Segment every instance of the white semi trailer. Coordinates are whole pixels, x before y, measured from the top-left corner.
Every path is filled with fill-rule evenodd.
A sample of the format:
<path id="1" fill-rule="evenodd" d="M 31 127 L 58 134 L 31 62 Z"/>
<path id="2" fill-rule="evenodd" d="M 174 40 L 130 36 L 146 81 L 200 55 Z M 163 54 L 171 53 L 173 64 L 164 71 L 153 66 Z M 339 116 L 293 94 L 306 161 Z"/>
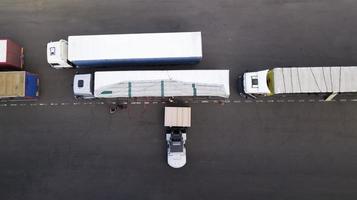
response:
<path id="1" fill-rule="evenodd" d="M 96 72 L 93 74 L 77 74 L 74 78 L 73 89 L 75 97 L 88 98 L 120 98 L 143 97 L 193 97 L 197 96 L 204 97 L 219 97 L 228 98 L 230 94 L 229 85 L 229 70 L 155 70 L 153 71 L 104 71 Z"/>
<path id="2" fill-rule="evenodd" d="M 269 96 L 279 94 L 292 94 L 305 93 L 330 94 L 326 100 L 331 100 L 339 93 L 350 93 L 357 92 L 357 66 L 336 66 L 332 67 L 298 67 L 276 68 L 253 72 L 248 72 L 243 74 L 241 81 L 243 85 L 241 93 L 251 96 L 260 95 Z"/>
<path id="3" fill-rule="evenodd" d="M 47 43 L 47 60 L 50 66 L 57 69 L 64 68 L 105 67 L 111 67 L 119 65 L 134 64 L 194 64 L 199 62 L 202 58 L 202 45 L 201 32 L 178 32 L 174 33 L 152 33 L 130 34 L 87 35 L 73 36 L 68 36 L 68 41 L 62 40 Z"/>

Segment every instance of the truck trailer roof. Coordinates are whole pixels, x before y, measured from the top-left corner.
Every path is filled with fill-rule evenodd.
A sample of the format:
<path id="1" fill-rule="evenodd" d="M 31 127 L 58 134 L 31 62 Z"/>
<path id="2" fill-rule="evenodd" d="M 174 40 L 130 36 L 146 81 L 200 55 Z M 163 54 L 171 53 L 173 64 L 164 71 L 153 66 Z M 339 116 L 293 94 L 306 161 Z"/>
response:
<path id="1" fill-rule="evenodd" d="M 20 71 L 16 72 L 0 72 L 0 96 L 1 98 L 14 97 L 21 97 L 25 96 L 25 73 L 27 73 L 23 71 Z"/>
<path id="2" fill-rule="evenodd" d="M 101 65 L 105 64 L 132 63 L 146 63 L 150 62 L 157 63 L 161 62 L 165 63 L 170 62 L 183 62 L 193 60 L 200 61 L 202 57 L 202 45 L 201 32 L 178 32 L 176 33 L 150 33 L 128 34 L 89 35 L 73 36 L 68 36 L 68 60 L 78 66 L 87 66 L 99 64 Z"/>
<path id="3" fill-rule="evenodd" d="M 301 67 L 279 68 L 273 68 L 273 82 L 274 94 L 291 93 L 318 93 L 349 92 L 357 92 L 357 66 L 335 66 L 331 67 Z"/>
<path id="4" fill-rule="evenodd" d="M 9 39 L 0 39 L 0 67 L 5 68 L 15 68 L 19 69 L 23 68 L 23 61 L 24 63 L 23 56 L 23 49 L 21 46 Z"/>
<path id="5" fill-rule="evenodd" d="M 167 127 L 190 127 L 191 125 L 191 108 L 189 107 L 165 107 L 165 115 L 164 126 Z"/>

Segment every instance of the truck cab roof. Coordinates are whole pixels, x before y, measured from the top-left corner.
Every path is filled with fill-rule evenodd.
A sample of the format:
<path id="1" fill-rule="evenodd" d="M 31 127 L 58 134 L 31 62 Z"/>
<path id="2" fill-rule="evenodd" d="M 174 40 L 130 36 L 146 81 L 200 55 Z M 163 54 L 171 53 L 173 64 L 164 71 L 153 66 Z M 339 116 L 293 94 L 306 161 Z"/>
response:
<path id="1" fill-rule="evenodd" d="M 268 74 L 269 70 L 262 70 L 264 71 L 250 72 L 244 73 L 243 80 L 244 88 L 244 92 L 248 94 L 265 94 L 267 95 L 271 93 L 271 92 L 268 86 Z"/>

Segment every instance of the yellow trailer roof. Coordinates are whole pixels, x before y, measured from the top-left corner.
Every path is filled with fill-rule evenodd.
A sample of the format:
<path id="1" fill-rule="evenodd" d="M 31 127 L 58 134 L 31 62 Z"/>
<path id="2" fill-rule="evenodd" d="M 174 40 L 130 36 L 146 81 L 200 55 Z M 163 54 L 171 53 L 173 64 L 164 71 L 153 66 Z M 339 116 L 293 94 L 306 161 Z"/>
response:
<path id="1" fill-rule="evenodd" d="M 25 72 L 23 71 L 19 71 L 15 72 L 0 72 L 0 98 L 13 97 L 21 97 L 25 96 Z"/>

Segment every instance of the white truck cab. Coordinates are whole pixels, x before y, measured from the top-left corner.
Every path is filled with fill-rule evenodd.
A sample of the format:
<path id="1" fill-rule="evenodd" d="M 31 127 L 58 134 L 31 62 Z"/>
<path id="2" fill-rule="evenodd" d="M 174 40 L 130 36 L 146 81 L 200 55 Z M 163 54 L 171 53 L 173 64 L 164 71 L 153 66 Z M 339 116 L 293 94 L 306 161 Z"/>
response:
<path id="1" fill-rule="evenodd" d="M 91 74 L 76 74 L 74 77 L 73 87 L 74 95 L 77 98 L 89 99 L 94 98 L 93 91 L 93 75 Z"/>
<path id="2" fill-rule="evenodd" d="M 54 42 L 49 42 L 47 45 L 47 60 L 50 66 L 56 69 L 67 68 L 73 68 L 73 67 L 68 61 L 68 44 L 66 40 L 61 39 L 61 40 Z"/>
<path id="3" fill-rule="evenodd" d="M 269 95 L 272 93 L 270 89 L 269 88 L 269 81 L 268 74 L 269 70 L 264 70 L 262 71 L 252 72 L 248 72 L 244 73 L 243 78 L 243 83 L 244 93 L 247 94 L 252 95 L 252 96 L 256 94 L 263 95 Z"/>
<path id="4" fill-rule="evenodd" d="M 173 168 L 180 168 L 184 166 L 187 162 L 186 155 L 186 150 L 187 128 L 191 126 L 191 107 L 165 107 L 165 115 L 164 126 L 166 127 L 166 131 L 165 136 L 166 134 L 167 148 L 167 161 L 169 166 Z"/>

